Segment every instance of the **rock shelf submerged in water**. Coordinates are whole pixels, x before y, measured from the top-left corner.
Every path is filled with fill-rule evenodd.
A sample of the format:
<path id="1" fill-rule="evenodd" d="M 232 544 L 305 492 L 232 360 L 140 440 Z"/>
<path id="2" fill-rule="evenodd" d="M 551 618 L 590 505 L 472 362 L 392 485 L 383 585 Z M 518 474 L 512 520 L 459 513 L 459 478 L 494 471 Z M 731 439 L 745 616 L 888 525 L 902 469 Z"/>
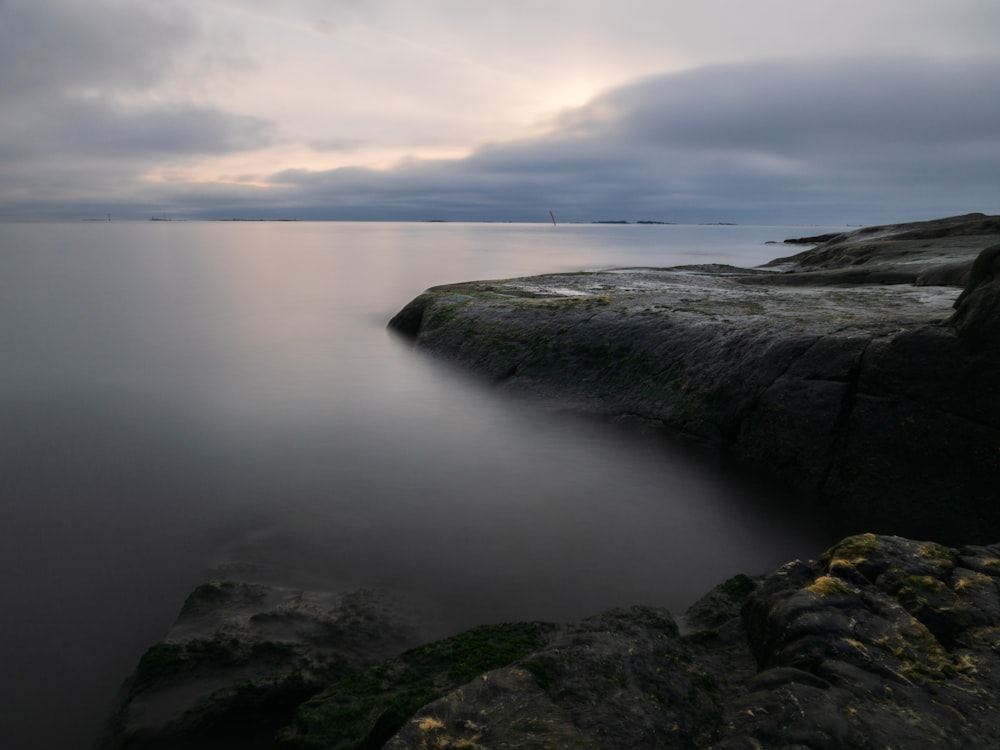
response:
<path id="1" fill-rule="evenodd" d="M 437 286 L 416 298 L 390 322 L 390 327 L 414 340 L 417 347 L 485 375 L 503 388 L 535 393 L 583 411 L 645 421 L 684 438 L 713 447 L 740 468 L 778 482 L 854 527 L 954 542 L 987 541 L 1000 536 L 1000 395 L 994 374 L 1000 370 L 1000 280 L 989 267 L 975 280 L 957 313 L 953 306 L 978 254 L 1000 242 L 1000 218 L 976 214 L 937 221 L 869 228 L 835 237 L 809 251 L 750 270 L 722 266 L 628 269 Z"/>

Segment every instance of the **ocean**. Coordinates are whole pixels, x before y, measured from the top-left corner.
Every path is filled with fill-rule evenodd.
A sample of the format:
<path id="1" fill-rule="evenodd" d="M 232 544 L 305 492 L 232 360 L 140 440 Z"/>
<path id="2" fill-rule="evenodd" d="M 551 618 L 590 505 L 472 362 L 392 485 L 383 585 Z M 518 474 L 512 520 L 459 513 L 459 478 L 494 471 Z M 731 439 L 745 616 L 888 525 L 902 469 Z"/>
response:
<path id="1" fill-rule="evenodd" d="M 814 556 L 836 538 L 820 520 L 786 512 L 758 490 L 661 442 L 540 408 L 414 350 L 384 329 L 388 318 L 426 287 L 459 281 L 602 268 L 720 262 L 749 267 L 799 249 L 765 242 L 833 230 L 823 227 L 399 223 L 203 222 L 0 223 L 0 503 L 0 594 L 4 608 L 0 658 L 0 730 L 5 748 L 87 748 L 118 688 L 146 648 L 167 633 L 188 592 L 220 566 L 250 563 L 291 584 L 330 587 L 382 586 L 423 600 L 452 628 L 517 619 L 573 620 L 612 606 L 647 603 L 681 612 L 711 586 L 738 572 L 761 573 L 792 558 Z"/>

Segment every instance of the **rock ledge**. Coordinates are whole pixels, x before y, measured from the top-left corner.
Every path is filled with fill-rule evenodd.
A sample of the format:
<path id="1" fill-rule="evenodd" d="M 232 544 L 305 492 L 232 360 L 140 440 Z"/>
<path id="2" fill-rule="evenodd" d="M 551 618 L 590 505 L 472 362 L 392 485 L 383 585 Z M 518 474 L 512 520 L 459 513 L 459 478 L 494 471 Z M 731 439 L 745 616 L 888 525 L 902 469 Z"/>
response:
<path id="1" fill-rule="evenodd" d="M 551 748 L 748 750 L 761 747 L 799 750 L 967 748 L 987 746 L 1000 732 L 1000 545 L 953 548 L 896 537 L 864 534 L 844 539 L 814 561 L 795 561 L 763 577 L 737 576 L 721 584 L 688 610 L 683 633 L 667 610 L 641 606 L 606 611 L 574 624 L 516 623 L 484 626 L 378 659 L 385 642 L 373 637 L 381 620 L 364 616 L 365 600 L 377 616 L 382 606 L 369 594 L 358 602 L 355 636 L 371 638 L 372 650 L 356 652 L 353 667 L 339 666 L 297 707 L 285 707 L 287 726 L 277 732 L 256 726 L 227 702 L 229 734 L 202 720 L 204 703 L 189 706 L 183 721 L 154 734 L 120 733 L 107 737 L 104 748 L 276 748 L 280 750 L 424 750 L 428 748 Z M 142 677 L 159 645 L 149 651 L 136 673 L 148 692 L 177 683 L 176 679 Z M 273 632 L 276 648 L 299 649 L 303 641 L 286 642 Z M 255 709 L 267 715 L 271 705 L 264 701 Z M 297 656 L 308 661 L 316 656 L 307 649 Z M 310 648 L 328 654 L 316 640 Z M 247 644 L 231 634 L 237 648 Z M 126 702 L 123 716 L 136 708 Z"/>
<path id="2" fill-rule="evenodd" d="M 930 222 L 869 228 L 832 238 L 812 249 L 757 269 L 710 266 L 627 269 L 447 285 L 426 291 L 402 310 L 389 324 L 423 350 L 480 373 L 502 388 L 535 394 L 574 409 L 656 425 L 687 440 L 712 447 L 740 469 L 777 481 L 858 527 L 950 542 L 987 541 L 1000 535 L 1000 403 L 994 374 L 1000 367 L 1000 276 L 994 273 L 1000 234 L 1000 218 L 976 214 Z"/>

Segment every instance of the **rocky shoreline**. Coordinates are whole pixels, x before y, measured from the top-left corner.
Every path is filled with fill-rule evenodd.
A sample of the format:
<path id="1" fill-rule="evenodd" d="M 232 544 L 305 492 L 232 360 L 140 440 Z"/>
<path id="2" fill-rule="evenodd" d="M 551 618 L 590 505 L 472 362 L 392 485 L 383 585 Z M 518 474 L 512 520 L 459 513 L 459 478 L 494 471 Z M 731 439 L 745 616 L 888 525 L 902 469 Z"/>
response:
<path id="1" fill-rule="evenodd" d="M 514 623 L 487 625 L 444 638 L 403 597 L 386 591 L 310 592 L 222 576 L 193 591 L 168 637 L 148 650 L 127 682 L 99 746 L 108 750 L 166 748 L 414 748 L 713 748 L 717 749 L 976 748 L 1000 732 L 1000 544 L 988 544 L 1000 536 L 1000 401 L 993 377 L 1000 352 L 1000 218 L 974 215 L 803 240 L 818 246 L 755 270 L 716 266 L 622 270 L 451 285 L 430 290 L 405 307 L 390 324 L 421 348 L 476 370 L 508 389 L 539 394 L 579 410 L 650 425 L 717 450 L 742 469 L 796 489 L 804 500 L 881 532 L 848 537 L 812 561 L 796 561 L 763 576 L 737 576 L 714 588 L 677 620 L 667 610 L 643 606 L 606 611 L 577 623 Z"/>
<path id="2" fill-rule="evenodd" d="M 1000 537 L 1000 405 L 994 375 L 1000 362 L 1000 278 L 993 275 L 994 248 L 1000 241 L 1000 218 L 974 214 L 929 222 L 868 228 L 833 237 L 805 252 L 752 269 L 717 266 L 628 269 L 447 285 L 427 290 L 396 315 L 389 325 L 424 351 L 482 374 L 502 388 L 537 394 L 572 409 L 653 425 L 685 440 L 709 446 L 742 471 L 774 481 L 857 528 L 957 543 L 986 542 Z M 969 282 L 975 260 L 983 253 L 982 267 Z M 953 308 L 966 282 L 961 306 Z"/>
<path id="3" fill-rule="evenodd" d="M 795 561 L 763 577 L 736 576 L 716 587 L 690 608 L 679 624 L 667 610 L 642 606 L 610 610 L 572 624 L 531 622 L 488 625 L 419 646 L 420 636 L 385 592 L 361 591 L 337 597 L 219 581 L 200 587 L 189 599 L 173 633 L 148 651 L 123 689 L 122 702 L 99 748 L 276 748 L 280 750 L 486 748 L 677 748 L 827 750 L 905 747 L 909 750 L 980 747 L 1000 730 L 1000 545 L 953 547 L 865 533 L 844 539 L 814 561 Z M 216 624 L 206 630 L 191 627 L 207 618 Z"/>

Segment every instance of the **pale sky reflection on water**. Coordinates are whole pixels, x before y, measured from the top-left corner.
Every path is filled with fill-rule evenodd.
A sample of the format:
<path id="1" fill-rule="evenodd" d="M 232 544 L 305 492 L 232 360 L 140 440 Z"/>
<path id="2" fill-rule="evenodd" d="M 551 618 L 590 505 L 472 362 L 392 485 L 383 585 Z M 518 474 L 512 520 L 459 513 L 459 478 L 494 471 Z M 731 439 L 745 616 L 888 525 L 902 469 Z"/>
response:
<path id="1" fill-rule="evenodd" d="M 646 603 L 682 611 L 698 594 L 735 572 L 760 572 L 795 556 L 819 554 L 829 535 L 684 454 L 496 392 L 480 381 L 411 349 L 384 330 L 387 319 L 421 290 L 433 284 L 600 266 L 659 265 L 743 256 L 749 266 L 778 253 L 762 242 L 802 233 L 801 228 L 639 227 L 512 225 L 146 223 L 0 225 L 0 348 L 6 356 L 0 375 L 0 491 L 5 517 L 0 532 L 0 596 L 6 605 L 0 704 L 15 747 L 44 738 L 47 748 L 74 747 L 93 729 L 142 651 L 166 633 L 187 593 L 217 566 L 238 562 L 259 565 L 292 581 L 341 586 L 385 585 L 414 595 L 453 628 L 491 620 L 579 618 L 609 606 Z M 42 721 L 54 703 L 65 707 L 65 721 L 54 727 Z"/>

